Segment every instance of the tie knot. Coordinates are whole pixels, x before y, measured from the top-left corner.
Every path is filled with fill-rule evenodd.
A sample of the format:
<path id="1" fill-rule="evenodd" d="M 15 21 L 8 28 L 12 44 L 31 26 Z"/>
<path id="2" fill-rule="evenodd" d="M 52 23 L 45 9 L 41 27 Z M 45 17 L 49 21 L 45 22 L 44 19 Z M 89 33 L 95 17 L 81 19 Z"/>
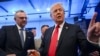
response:
<path id="1" fill-rule="evenodd" d="M 23 28 L 19 29 L 23 31 L 24 29 Z"/>
<path id="2" fill-rule="evenodd" d="M 56 28 L 60 28 L 60 25 L 57 25 Z"/>

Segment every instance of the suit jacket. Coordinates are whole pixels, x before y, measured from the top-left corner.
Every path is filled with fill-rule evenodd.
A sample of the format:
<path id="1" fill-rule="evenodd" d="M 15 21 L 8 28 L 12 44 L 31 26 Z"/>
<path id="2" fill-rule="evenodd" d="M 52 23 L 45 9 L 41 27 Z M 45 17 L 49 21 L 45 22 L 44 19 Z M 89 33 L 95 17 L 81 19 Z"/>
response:
<path id="1" fill-rule="evenodd" d="M 24 47 L 22 47 L 20 36 L 18 30 L 17 26 L 15 25 L 11 25 L 13 26 L 3 26 L 1 30 L 0 37 L 0 56 L 3 55 L 4 56 L 8 54 L 13 54 L 13 53 L 17 55 L 18 56 L 26 56 L 27 54 L 27 50 L 30 49 L 34 49 L 35 48 L 34 43 L 34 38 L 32 33 L 28 31 L 26 31 L 26 37 L 24 45 Z"/>
<path id="2" fill-rule="evenodd" d="M 56 51 L 56 55 L 54 56 L 78 56 L 78 48 L 80 48 L 81 54 L 81 56 L 88 56 L 87 51 L 87 42 L 85 34 L 84 34 L 80 28 L 79 26 L 78 28 L 78 26 L 66 23 L 65 22 L 61 32 L 60 38 L 58 42 L 58 45 Z M 40 51 L 41 55 L 42 56 L 48 56 L 48 52 L 51 38 L 54 28 L 54 26 L 50 28 L 45 32 L 43 40 L 39 51 Z"/>

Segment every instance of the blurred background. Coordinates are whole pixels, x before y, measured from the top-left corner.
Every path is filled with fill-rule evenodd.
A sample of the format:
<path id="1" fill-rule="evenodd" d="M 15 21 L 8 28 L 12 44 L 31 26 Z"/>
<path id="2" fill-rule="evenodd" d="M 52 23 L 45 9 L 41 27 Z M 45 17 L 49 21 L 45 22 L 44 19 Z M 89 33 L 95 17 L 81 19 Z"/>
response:
<path id="1" fill-rule="evenodd" d="M 23 10 L 27 13 L 28 19 L 28 25 L 27 23 L 26 28 L 32 29 L 30 28 L 35 28 L 36 32 L 36 38 L 40 38 L 41 36 L 41 26 L 45 24 L 49 25 L 50 27 L 54 25 L 54 23 L 50 17 L 50 9 L 51 5 L 57 2 L 58 2 L 62 3 L 65 10 L 65 19 L 68 23 L 80 25 L 80 26 L 85 33 L 86 33 L 90 19 L 92 18 L 94 11 L 100 12 L 99 11 L 100 6 L 99 4 L 100 0 L 0 0 L 0 28 L 5 25 L 11 25 L 15 24 L 14 18 L 12 17 L 14 17 L 14 13 L 18 10 Z"/>

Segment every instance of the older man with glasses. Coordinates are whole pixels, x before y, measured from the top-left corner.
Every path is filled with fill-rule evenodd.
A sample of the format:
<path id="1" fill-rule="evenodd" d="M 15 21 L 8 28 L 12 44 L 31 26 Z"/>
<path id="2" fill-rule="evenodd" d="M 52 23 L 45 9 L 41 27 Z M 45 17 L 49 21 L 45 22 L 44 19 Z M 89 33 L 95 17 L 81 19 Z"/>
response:
<path id="1" fill-rule="evenodd" d="M 27 17 L 26 13 L 22 10 L 19 10 L 15 13 L 14 18 L 14 19 L 16 23 L 15 25 L 5 26 L 2 27 L 0 33 L 0 56 L 27 56 L 27 51 L 33 49 L 35 49 L 34 43 L 34 39 L 32 38 L 34 38 L 32 33 L 28 31 L 24 30 L 26 29 L 24 28 L 27 23 Z"/>

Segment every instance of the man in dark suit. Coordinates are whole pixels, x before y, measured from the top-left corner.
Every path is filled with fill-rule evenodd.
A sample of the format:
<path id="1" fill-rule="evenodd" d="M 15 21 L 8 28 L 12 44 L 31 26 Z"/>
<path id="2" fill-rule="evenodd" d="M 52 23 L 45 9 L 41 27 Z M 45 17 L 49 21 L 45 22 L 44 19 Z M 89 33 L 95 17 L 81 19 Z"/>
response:
<path id="1" fill-rule="evenodd" d="M 26 56 L 27 54 L 27 50 L 30 50 L 35 48 L 34 43 L 34 39 L 32 38 L 34 38 L 32 33 L 30 31 L 26 31 L 25 28 L 24 28 L 27 23 L 27 18 L 26 13 L 22 10 L 20 10 L 16 12 L 14 18 L 14 19 L 16 23 L 16 25 L 4 26 L 1 28 L 0 35 L 0 56 Z"/>
<path id="2" fill-rule="evenodd" d="M 81 30 L 79 26 L 72 24 L 66 23 L 64 20 L 65 15 L 64 10 L 64 9 L 61 4 L 57 3 L 58 4 L 54 4 L 51 8 L 50 12 L 50 16 L 51 16 L 55 23 L 55 26 L 54 26 L 50 28 L 45 32 L 43 40 L 40 48 L 40 52 L 41 56 L 78 56 L 78 52 L 77 51 L 79 47 L 80 50 L 80 55 L 83 56 L 88 56 L 87 47 L 87 43 L 88 43 L 86 39 L 86 37 L 82 30 Z M 53 41 L 53 37 L 54 38 L 56 38 L 52 36 L 54 35 L 52 34 L 55 34 L 57 24 L 58 26 L 59 24 L 58 31 L 59 29 L 58 34 L 57 40 L 55 39 L 54 39 L 54 42 Z M 54 46 L 53 44 L 55 44 L 53 43 L 56 42 L 58 43 L 56 44 Z M 52 44 L 53 45 L 53 48 L 52 47 Z M 56 45 L 56 48 L 55 47 L 55 46 Z M 51 50 L 50 48 L 51 48 L 52 48 Z"/>

